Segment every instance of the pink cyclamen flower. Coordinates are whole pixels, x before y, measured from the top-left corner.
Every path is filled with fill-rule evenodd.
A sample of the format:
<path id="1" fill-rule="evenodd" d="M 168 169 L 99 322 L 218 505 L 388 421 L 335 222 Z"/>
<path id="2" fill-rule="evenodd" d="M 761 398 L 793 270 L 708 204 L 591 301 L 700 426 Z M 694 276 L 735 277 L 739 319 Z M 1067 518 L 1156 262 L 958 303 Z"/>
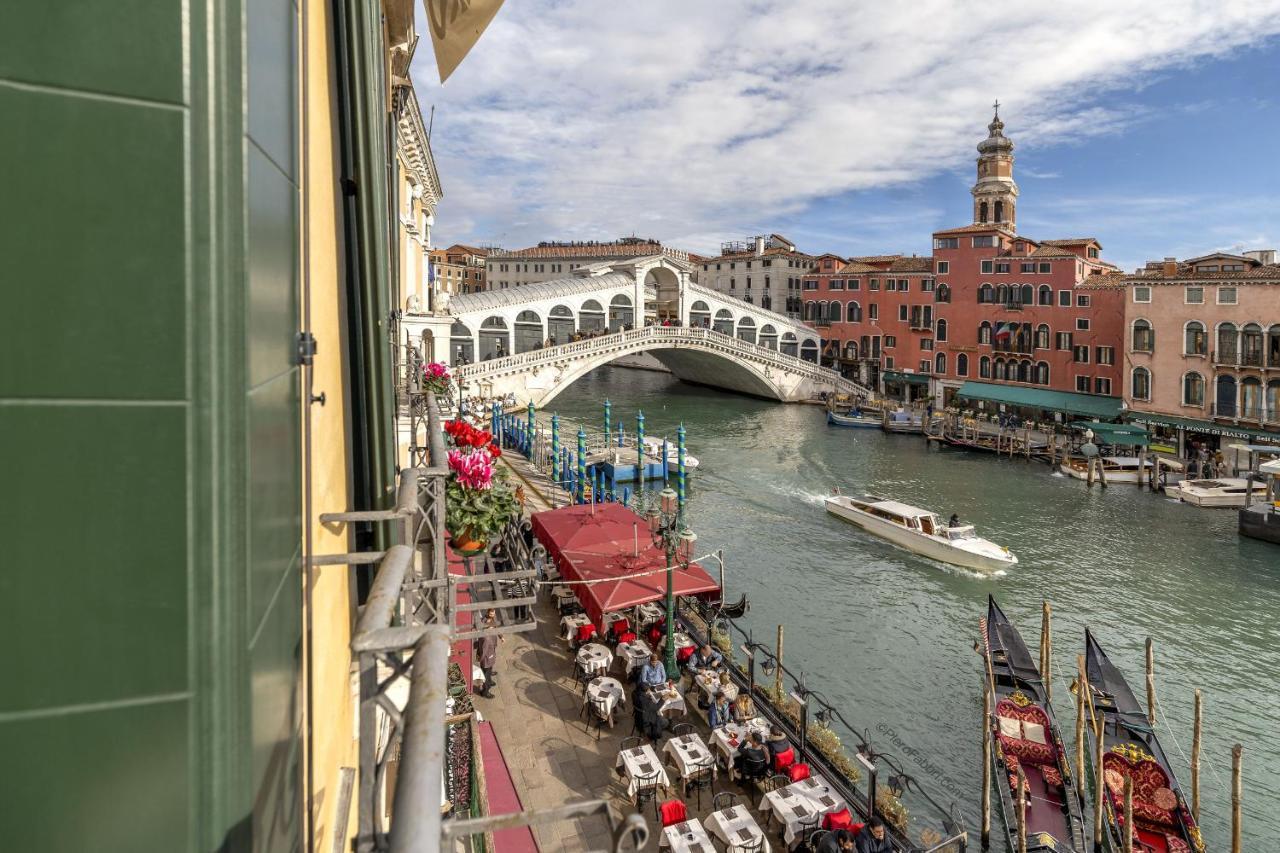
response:
<path id="1" fill-rule="evenodd" d="M 448 465 L 455 474 L 457 481 L 465 488 L 475 490 L 486 490 L 491 488 L 494 472 L 491 455 L 485 449 L 474 449 L 466 451 L 455 449 L 448 452 Z"/>
<path id="2" fill-rule="evenodd" d="M 450 378 L 448 367 L 442 363 L 434 362 L 424 365 L 423 369 L 426 376 L 430 378 L 442 379 L 446 379 Z"/>

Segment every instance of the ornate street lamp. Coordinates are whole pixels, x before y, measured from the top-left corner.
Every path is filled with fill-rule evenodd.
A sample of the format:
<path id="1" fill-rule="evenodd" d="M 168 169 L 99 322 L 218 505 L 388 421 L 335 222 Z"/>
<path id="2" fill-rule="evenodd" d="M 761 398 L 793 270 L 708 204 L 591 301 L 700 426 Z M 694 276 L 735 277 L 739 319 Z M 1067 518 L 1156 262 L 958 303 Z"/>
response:
<path id="1" fill-rule="evenodd" d="M 677 563 L 686 567 L 693 558 L 696 535 L 684 525 L 677 494 L 671 487 L 664 487 L 642 513 L 654 543 L 663 549 L 666 560 L 666 631 L 665 667 L 669 678 L 674 679 L 680 677 L 676 661 L 674 573 Z"/>

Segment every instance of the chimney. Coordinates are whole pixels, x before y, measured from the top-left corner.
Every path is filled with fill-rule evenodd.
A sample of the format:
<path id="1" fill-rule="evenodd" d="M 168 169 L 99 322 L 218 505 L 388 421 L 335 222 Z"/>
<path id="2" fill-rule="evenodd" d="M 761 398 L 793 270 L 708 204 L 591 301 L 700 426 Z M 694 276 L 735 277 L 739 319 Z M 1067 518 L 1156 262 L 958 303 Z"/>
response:
<path id="1" fill-rule="evenodd" d="M 764 254 L 765 246 L 765 236 L 757 236 L 755 239 L 755 254 L 759 256 Z"/>
<path id="2" fill-rule="evenodd" d="M 1173 276 L 1177 274 L 1177 262 L 1175 257 L 1165 257 L 1162 264 L 1162 275 L 1167 276 Z"/>

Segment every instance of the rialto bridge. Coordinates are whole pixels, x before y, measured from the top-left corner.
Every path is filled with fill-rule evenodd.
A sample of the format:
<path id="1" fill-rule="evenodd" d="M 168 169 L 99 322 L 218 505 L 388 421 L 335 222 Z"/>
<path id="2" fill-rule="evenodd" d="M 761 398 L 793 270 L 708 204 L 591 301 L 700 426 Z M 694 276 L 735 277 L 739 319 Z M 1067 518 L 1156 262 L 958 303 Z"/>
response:
<path id="1" fill-rule="evenodd" d="M 486 396 L 514 395 L 521 401 L 544 405 L 581 375 L 618 358 L 646 351 L 682 380 L 785 401 L 805 400 L 823 391 L 865 396 L 867 390 L 818 365 L 819 336 L 803 323 L 692 283 L 688 264 L 661 255 L 580 267 L 571 277 L 508 289 L 455 296 L 447 307 L 448 318 L 404 316 L 405 334 L 430 358 L 449 361 L 472 392 Z M 447 344 L 441 339 L 448 323 Z"/>

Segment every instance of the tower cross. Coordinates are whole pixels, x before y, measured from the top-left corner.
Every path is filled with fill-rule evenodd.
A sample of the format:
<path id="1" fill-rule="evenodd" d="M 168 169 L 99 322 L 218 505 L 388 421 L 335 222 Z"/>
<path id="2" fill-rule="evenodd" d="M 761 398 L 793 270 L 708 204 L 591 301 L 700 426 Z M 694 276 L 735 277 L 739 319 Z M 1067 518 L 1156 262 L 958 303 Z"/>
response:
<path id="1" fill-rule="evenodd" d="M 998 117 L 998 110 L 1000 103 L 998 99 L 994 101 L 993 106 L 996 117 Z"/>

